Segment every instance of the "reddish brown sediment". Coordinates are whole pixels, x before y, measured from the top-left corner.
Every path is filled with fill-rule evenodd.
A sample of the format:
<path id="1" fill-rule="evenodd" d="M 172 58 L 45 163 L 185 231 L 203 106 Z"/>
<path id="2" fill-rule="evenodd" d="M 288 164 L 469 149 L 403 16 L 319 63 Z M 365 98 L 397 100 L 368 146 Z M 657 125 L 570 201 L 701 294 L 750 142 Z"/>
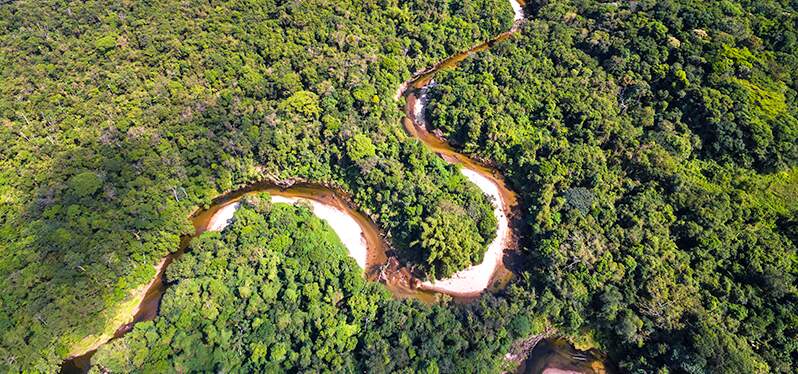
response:
<path id="1" fill-rule="evenodd" d="M 460 164 L 464 175 L 485 193 L 493 198 L 496 210 L 494 212 L 499 223 L 496 238 L 489 245 L 482 263 L 474 265 L 456 273 L 447 279 L 418 282 L 418 287 L 423 290 L 444 293 L 459 299 L 468 300 L 477 297 L 492 285 L 501 286 L 507 283 L 512 274 L 504 264 L 503 257 L 506 249 L 516 248 L 517 235 L 513 235 L 509 222 L 517 205 L 517 195 L 509 189 L 498 171 L 457 151 L 444 139 L 428 131 L 424 118 L 423 98 L 419 98 L 418 92 L 423 92 L 430 83 L 435 73 L 443 69 L 455 67 L 459 63 L 473 54 L 485 50 L 491 46 L 507 39 L 518 30 L 522 4 L 511 2 L 516 13 L 516 21 L 511 29 L 490 40 L 473 47 L 467 51 L 454 55 L 419 73 L 401 85 L 398 97 L 404 96 L 406 101 L 403 126 L 408 135 L 419 140 L 449 163 Z"/>
<path id="2" fill-rule="evenodd" d="M 615 371 L 612 367 L 605 364 L 606 357 L 595 349 L 587 351 L 581 351 L 573 347 L 569 342 L 562 338 L 547 338 L 536 343 L 529 352 L 527 357 L 518 368 L 517 373 L 522 374 L 536 374 L 540 373 L 553 374 L 579 373 L 592 374 L 603 374 L 612 373 Z"/>
<path id="3" fill-rule="evenodd" d="M 166 289 L 164 273 L 169 264 L 182 255 L 192 239 L 211 228 L 214 216 L 222 209 L 236 203 L 248 194 L 267 192 L 272 195 L 292 199 L 305 199 L 317 202 L 344 212 L 355 221 L 362 231 L 363 239 L 367 244 L 366 269 L 375 269 L 388 262 L 386 254 L 389 246 L 383 238 L 377 225 L 368 217 L 357 210 L 346 193 L 321 184 L 265 180 L 235 191 L 225 193 L 213 200 L 213 204 L 210 208 L 202 210 L 197 209 L 190 216 L 194 229 L 194 234 L 181 237 L 179 249 L 163 258 L 156 267 L 156 276 L 151 282 L 133 292 L 130 297 L 134 300 L 139 300 L 130 313 L 131 317 L 115 330 L 114 335 L 97 335 L 97 341 L 89 345 L 84 349 L 71 353 L 62 367 L 66 370 L 72 369 L 83 372 L 90 363 L 90 358 L 98 347 L 129 332 L 136 323 L 154 319 L 157 315 L 161 300 Z M 291 186 L 286 189 L 279 186 Z"/>
<path id="4" fill-rule="evenodd" d="M 492 285 L 500 286 L 507 283 L 512 274 L 504 265 L 503 256 L 506 249 L 516 248 L 517 236 L 512 233 L 509 222 L 517 205 L 517 195 L 507 187 L 505 181 L 497 171 L 456 151 L 449 143 L 428 131 L 423 120 L 423 111 L 419 110 L 419 101 L 414 90 L 406 94 L 405 117 L 403 121 L 404 128 L 409 135 L 419 140 L 449 163 L 460 164 L 465 175 L 489 196 L 493 197 L 497 210 L 495 212 L 499 225 L 496 239 L 490 244 L 486 253 L 486 259 L 491 260 L 490 264 L 481 263 L 457 273 L 453 277 L 433 282 L 419 282 L 419 289 L 443 293 L 465 301 L 475 298 Z"/>
<path id="5" fill-rule="evenodd" d="M 238 201 L 244 196 L 251 193 L 266 192 L 270 194 L 273 202 L 293 204 L 304 199 L 310 203 L 312 211 L 320 218 L 328 222 L 339 237 L 349 252 L 361 268 L 367 269 L 384 264 L 387 258 L 386 253 L 388 246 L 381 236 L 380 231 L 374 222 L 355 208 L 352 204 L 348 203 L 350 200 L 344 192 L 335 190 L 320 185 L 303 184 L 284 189 L 276 186 L 266 186 L 229 199 L 202 213 L 205 217 L 204 230 L 214 230 L 219 231 L 225 227 L 238 205 Z"/>
<path id="6" fill-rule="evenodd" d="M 235 191 L 225 193 L 213 200 L 213 206 L 204 210 L 195 210 L 190 217 L 195 229 L 194 235 L 182 237 L 179 249 L 162 259 L 156 267 L 156 277 L 148 284 L 131 293 L 132 300 L 140 300 L 133 309 L 132 318 L 123 324 L 109 337 L 99 336 L 98 341 L 89 345 L 87 349 L 72 353 L 61 368 L 67 371 L 71 369 L 84 370 L 88 369 L 90 358 L 99 346 L 130 331 L 135 323 L 154 319 L 157 314 L 161 299 L 165 291 L 164 272 L 171 262 L 183 254 L 191 239 L 208 230 L 214 216 L 219 210 L 234 204 L 248 193 L 265 192 L 290 199 L 306 199 L 344 212 L 355 220 L 360 229 L 368 248 L 364 271 L 368 279 L 383 282 L 396 298 L 412 297 L 427 302 L 437 301 L 437 292 L 447 294 L 461 301 L 467 301 L 477 297 L 492 285 L 502 287 L 513 274 L 502 264 L 501 255 L 491 272 L 490 280 L 482 287 L 468 287 L 462 292 L 456 287 L 443 287 L 432 284 L 425 284 L 415 277 L 410 270 L 402 266 L 396 258 L 388 258 L 389 245 L 372 219 L 357 210 L 350 197 L 342 191 L 323 184 L 289 181 L 275 181 L 271 179 L 256 183 Z M 523 18 L 523 0 L 510 0 L 515 14 L 513 25 L 510 30 L 475 46 L 464 52 L 451 56 L 420 72 L 401 84 L 397 90 L 396 99 L 406 96 L 404 126 L 410 136 L 416 137 L 448 162 L 462 164 L 464 169 L 471 170 L 497 186 L 500 196 L 498 207 L 506 217 L 510 217 L 517 200 L 515 193 L 507 188 L 503 179 L 494 169 L 457 152 L 445 141 L 428 132 L 423 124 L 415 120 L 417 100 L 416 92 L 428 84 L 437 71 L 455 66 L 466 58 L 508 38 L 518 30 L 519 23 Z M 516 239 L 508 227 L 508 237 L 499 239 L 503 248 L 514 248 Z"/>

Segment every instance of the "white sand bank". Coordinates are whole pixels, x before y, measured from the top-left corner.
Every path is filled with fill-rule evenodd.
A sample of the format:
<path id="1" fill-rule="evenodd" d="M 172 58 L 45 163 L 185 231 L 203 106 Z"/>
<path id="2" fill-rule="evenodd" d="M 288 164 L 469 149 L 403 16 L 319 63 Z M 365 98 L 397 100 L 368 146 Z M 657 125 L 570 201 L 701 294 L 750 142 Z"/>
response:
<path id="1" fill-rule="evenodd" d="M 343 210 L 336 207 L 313 200 L 308 200 L 315 215 L 328 223 L 347 249 L 350 256 L 354 258 L 361 269 L 365 269 L 367 260 L 368 248 L 363 229 L 354 218 L 350 216 Z M 215 213 L 210 220 L 208 226 L 208 231 L 220 231 L 229 225 L 235 212 L 240 205 L 239 201 L 225 206 Z M 276 195 L 272 195 L 272 202 L 293 204 L 302 199 L 294 197 L 287 197 Z"/>
<path id="2" fill-rule="evenodd" d="M 505 247 L 510 235 L 509 221 L 503 209 L 505 205 L 498 186 L 492 180 L 473 170 L 462 168 L 461 173 L 478 187 L 493 200 L 494 208 L 494 214 L 497 218 L 498 222 L 496 237 L 490 244 L 484 256 L 482 263 L 467 268 L 456 273 L 449 278 L 435 281 L 422 282 L 423 287 L 441 292 L 453 294 L 472 294 L 481 292 L 489 286 L 494 273 L 501 263 Z"/>
<path id="3" fill-rule="evenodd" d="M 524 18 L 523 8 L 521 4 L 518 1 L 514 0 L 510 0 L 510 3 L 514 12 L 514 21 L 519 21 Z"/>

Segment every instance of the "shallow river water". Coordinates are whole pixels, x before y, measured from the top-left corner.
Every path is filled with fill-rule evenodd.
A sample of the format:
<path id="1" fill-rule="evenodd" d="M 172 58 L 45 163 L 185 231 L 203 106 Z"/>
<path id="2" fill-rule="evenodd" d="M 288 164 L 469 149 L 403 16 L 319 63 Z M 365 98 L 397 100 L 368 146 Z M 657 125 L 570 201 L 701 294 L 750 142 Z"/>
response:
<path id="1" fill-rule="evenodd" d="M 162 260 L 156 267 L 157 276 L 138 296 L 141 300 L 128 322 L 119 327 L 113 335 L 100 339 L 87 351 L 74 353 L 64 364 L 62 372 L 83 372 L 88 370 L 90 358 L 97 347 L 130 331 L 135 323 L 156 318 L 161 298 L 166 288 L 163 272 L 172 261 L 183 253 L 192 238 L 206 231 L 219 231 L 229 224 L 243 196 L 250 193 L 269 192 L 273 202 L 294 204 L 301 200 L 308 202 L 314 214 L 327 222 L 340 238 L 345 247 L 369 279 L 382 282 L 398 298 L 413 297 L 426 302 L 435 302 L 437 293 L 446 294 L 462 300 L 472 299 L 493 286 L 502 287 L 513 274 L 504 266 L 505 251 L 515 246 L 515 239 L 510 224 L 517 201 L 516 194 L 508 188 L 498 171 L 458 152 L 446 142 L 428 131 L 424 118 L 425 90 L 438 70 L 454 67 L 461 61 L 470 56 L 508 38 L 518 30 L 518 25 L 523 19 L 522 3 L 510 0 L 515 12 L 515 23 L 510 30 L 459 54 L 454 55 L 427 69 L 420 71 L 398 88 L 396 99 L 405 98 L 405 115 L 403 125 L 408 135 L 417 139 L 448 162 L 460 165 L 462 174 L 492 199 L 498 223 L 496 237 L 488 247 L 482 262 L 458 272 L 449 278 L 435 281 L 418 281 L 394 259 L 389 259 L 390 247 L 383 238 L 378 227 L 370 218 L 358 211 L 345 193 L 313 183 L 299 183 L 283 189 L 272 182 L 260 182 L 218 197 L 210 208 L 196 213 L 191 217 L 195 230 L 194 235 L 182 238 L 180 249 Z M 554 357 L 561 363 L 563 355 L 549 354 L 531 355 L 521 370 L 534 370 L 539 367 L 546 368 L 546 363 Z M 540 346 L 551 352 L 564 352 L 570 345 L 547 340 Z"/>

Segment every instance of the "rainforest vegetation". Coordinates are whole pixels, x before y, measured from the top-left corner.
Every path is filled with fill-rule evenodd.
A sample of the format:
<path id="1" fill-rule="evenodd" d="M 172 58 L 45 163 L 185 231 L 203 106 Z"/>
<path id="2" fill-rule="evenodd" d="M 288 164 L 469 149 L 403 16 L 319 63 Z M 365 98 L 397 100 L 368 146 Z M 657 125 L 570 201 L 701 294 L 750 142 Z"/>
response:
<path id="1" fill-rule="evenodd" d="M 98 350 L 92 370 L 159 372 L 223 371 L 228 372 L 494 372 L 508 368 L 504 358 L 512 343 L 551 328 L 574 341 L 602 349 L 622 372 L 793 372 L 798 365 L 798 6 L 791 0 L 655 1 L 529 0 L 517 33 L 434 77 L 425 112 L 429 125 L 462 151 L 496 166 L 520 198 L 519 249 L 511 285 L 465 304 L 393 299 L 380 283 L 367 281 L 330 228 L 301 205 L 270 204 L 266 195 L 248 199 L 225 230 L 201 235 L 166 271 L 168 286 L 158 316 Z M 490 201 L 456 169 L 403 132 L 397 88 L 415 72 L 510 29 L 514 15 L 507 0 L 343 0 L 31 1 L 0 1 L 0 372 L 56 372 L 63 359 L 88 347 L 84 338 L 117 328 L 110 322 L 132 292 L 155 277 L 154 266 L 194 230 L 188 217 L 222 193 L 261 179 L 310 181 L 343 190 L 380 227 L 400 260 L 427 278 L 442 278 L 480 261 L 498 226 Z"/>
<path id="2" fill-rule="evenodd" d="M 514 16 L 507 1 L 261 1 L 213 1 L 106 2 L 22 1 L 0 4 L 0 186 L 0 330 L 0 368 L 51 372 L 67 355 L 81 348 L 81 339 L 104 329 L 114 310 L 137 286 L 147 283 L 154 275 L 152 264 L 179 246 L 180 236 L 193 231 L 187 216 L 222 192 L 259 179 L 304 179 L 349 190 L 356 204 L 375 219 L 408 264 L 444 277 L 449 269 L 465 265 L 461 259 L 450 264 L 446 242 L 427 248 L 420 235 L 442 215 L 457 219 L 465 229 L 449 239 L 454 246 L 480 252 L 465 257 L 478 260 L 496 231 L 493 209 L 486 197 L 455 169 L 401 132 L 401 113 L 394 98 L 397 87 L 415 71 L 509 28 Z M 475 244 L 461 247 L 460 240 Z"/>
<path id="3" fill-rule="evenodd" d="M 437 75 L 428 97 L 429 124 L 465 151 L 495 162 L 526 200 L 527 251 L 538 290 L 553 292 L 560 311 L 550 316 L 562 330 L 578 334 L 589 331 L 624 371 L 731 372 L 791 372 L 798 364 L 798 219 L 798 38 L 798 17 L 794 2 L 736 2 L 650 1 L 635 2 L 555 1 L 529 3 L 530 19 L 514 38 Z"/>
<path id="4" fill-rule="evenodd" d="M 189 251 L 168 268 L 167 279 L 170 284 L 158 317 L 153 321 L 137 324 L 131 334 L 102 347 L 94 357 L 93 371 L 128 372 L 274 372 L 289 371 L 332 372 L 442 372 L 497 371 L 501 362 L 501 352 L 507 350 L 513 338 L 530 332 L 529 308 L 520 309 L 520 304 L 509 305 L 503 297 L 487 297 L 476 304 L 464 306 L 428 305 L 415 301 L 395 301 L 382 285 L 366 280 L 333 231 L 305 207 L 269 203 L 269 196 L 251 197 L 236 213 L 233 224 L 220 233 L 209 232 L 194 240 Z M 518 293 L 518 299 L 534 300 Z M 507 292 L 524 292 L 516 288 Z"/>

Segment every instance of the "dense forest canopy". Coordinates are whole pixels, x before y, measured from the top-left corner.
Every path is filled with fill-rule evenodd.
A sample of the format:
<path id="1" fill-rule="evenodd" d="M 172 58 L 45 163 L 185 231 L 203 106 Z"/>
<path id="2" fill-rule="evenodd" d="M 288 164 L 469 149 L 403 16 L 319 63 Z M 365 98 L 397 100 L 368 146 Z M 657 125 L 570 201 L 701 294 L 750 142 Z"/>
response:
<path id="1" fill-rule="evenodd" d="M 519 196 L 522 209 L 516 229 L 521 245 L 511 285 L 466 304 L 394 300 L 379 283 L 367 282 L 334 233 L 306 207 L 269 203 L 266 194 L 248 199 L 224 232 L 202 234 L 166 272 L 168 287 L 158 316 L 98 350 L 94 369 L 117 372 L 242 371 L 494 372 L 512 368 L 504 358 L 512 344 L 553 329 L 580 345 L 602 348 L 622 372 L 793 372 L 798 364 L 798 6 L 790 0 L 661 1 L 529 0 L 518 32 L 450 69 L 438 72 L 429 88 L 424 112 L 431 127 L 462 151 L 496 166 Z M 404 264 L 439 279 L 480 260 L 497 227 L 491 202 L 458 171 L 402 131 L 397 88 L 415 72 L 510 29 L 514 15 L 507 0 L 434 0 L 294 1 L 262 0 L 119 2 L 47 0 L 0 3 L 0 300 L 0 371 L 55 372 L 63 359 L 86 348 L 85 337 L 115 329 L 112 319 L 134 290 L 154 278 L 153 264 L 178 248 L 181 236 L 194 232 L 188 216 L 221 194 L 257 180 L 306 180 L 343 190 L 383 231 Z"/>
<path id="2" fill-rule="evenodd" d="M 605 3 L 590 1 L 529 2 L 530 20 L 515 38 L 438 75 L 428 94 L 430 125 L 466 151 L 496 162 L 527 199 L 530 271 L 539 277 L 538 288 L 554 294 L 559 310 L 550 315 L 565 331 L 591 331 L 624 370 L 704 372 L 790 372 L 798 363 L 798 254 L 798 123 L 797 28 L 798 15 L 788 2 L 733 2 L 653 1 Z"/>
<path id="3" fill-rule="evenodd" d="M 468 248 L 483 252 L 495 233 L 491 203 L 454 168 L 402 133 L 394 91 L 412 72 L 509 28 L 514 16 L 507 1 L 242 1 L 97 2 L 13 2 L 0 5 L 0 122 L 0 275 L 2 293 L 0 366 L 50 371 L 86 336 L 107 329 L 106 321 L 131 290 L 153 278 L 153 264 L 178 246 L 180 236 L 192 231 L 187 215 L 220 193 L 257 179 L 306 179 L 348 190 L 360 208 L 376 219 L 407 263 L 423 270 L 450 269 L 448 257 L 434 257 L 419 239 L 430 216 L 447 213 L 467 226 L 459 235 L 478 245 Z"/>
<path id="4" fill-rule="evenodd" d="M 168 269 L 167 278 L 172 285 L 164 297 L 159 317 L 152 321 L 138 324 L 130 334 L 101 348 L 93 358 L 93 372 L 186 372 L 209 371 L 232 372 L 400 372 L 417 373 L 495 371 L 501 366 L 501 352 L 507 350 L 514 337 L 528 333 L 531 326 L 526 316 L 529 310 L 494 297 L 486 298 L 476 305 L 428 305 L 415 301 L 395 301 L 381 284 L 366 281 L 332 230 L 302 205 L 268 204 L 269 196 L 253 196 L 236 212 L 233 224 L 220 233 L 210 232 L 194 241 L 190 250 Z M 512 321 L 515 328 L 506 330 Z"/>

